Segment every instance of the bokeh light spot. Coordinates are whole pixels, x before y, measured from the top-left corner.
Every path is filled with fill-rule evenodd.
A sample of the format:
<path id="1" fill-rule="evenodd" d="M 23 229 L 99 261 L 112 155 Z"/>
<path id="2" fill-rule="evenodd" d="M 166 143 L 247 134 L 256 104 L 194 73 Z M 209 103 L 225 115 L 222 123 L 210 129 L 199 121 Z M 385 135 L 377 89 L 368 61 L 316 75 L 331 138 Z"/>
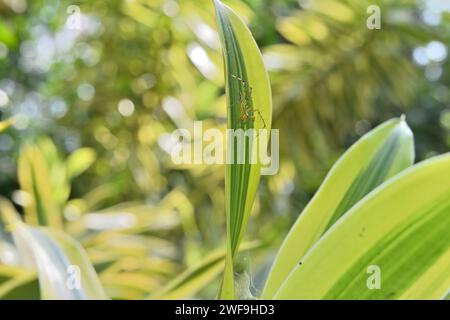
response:
<path id="1" fill-rule="evenodd" d="M 118 106 L 118 110 L 121 115 L 127 117 L 131 116 L 134 112 L 135 108 L 134 104 L 131 100 L 127 99 L 123 99 L 119 101 Z"/>
<path id="2" fill-rule="evenodd" d="M 95 89 L 92 85 L 88 83 L 84 83 L 79 86 L 77 90 L 77 93 L 80 99 L 84 101 L 89 101 L 94 97 L 95 93 Z"/>

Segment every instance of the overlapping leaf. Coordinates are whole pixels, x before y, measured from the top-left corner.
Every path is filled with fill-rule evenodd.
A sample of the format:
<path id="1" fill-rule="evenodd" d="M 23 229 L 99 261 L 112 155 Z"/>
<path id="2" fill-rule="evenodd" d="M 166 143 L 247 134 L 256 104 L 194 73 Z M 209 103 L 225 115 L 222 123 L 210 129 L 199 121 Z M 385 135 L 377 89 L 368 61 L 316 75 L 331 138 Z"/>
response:
<path id="1" fill-rule="evenodd" d="M 275 299 L 430 299 L 443 298 L 450 287 L 450 153 L 421 163 L 395 177 L 376 189 L 346 213 L 302 259 L 301 264 L 297 265 L 275 295 Z M 367 285 L 371 266 L 379 267 L 380 288 L 374 289 Z"/>
<path id="2" fill-rule="evenodd" d="M 3 220 L 13 235 L 14 242 L 20 254 L 20 258 L 24 265 L 35 268 L 39 277 L 40 297 L 44 299 L 107 299 L 96 273 L 84 250 L 79 243 L 60 230 L 54 230 L 47 228 L 29 226 L 21 222 L 18 214 L 11 205 L 2 200 L 1 212 Z M 20 279 L 19 284 L 22 283 Z"/>
<path id="3" fill-rule="evenodd" d="M 412 164 L 414 160 L 414 147 L 412 134 L 404 119 L 394 119 L 386 122 L 364 136 L 347 151 L 331 170 L 314 197 L 302 213 L 290 231 L 283 243 L 274 262 L 263 292 L 263 298 L 271 298 L 276 291 L 294 267 L 299 263 L 301 259 L 320 237 L 328 229 L 347 211 L 367 194 L 383 182 Z"/>
<path id="4" fill-rule="evenodd" d="M 22 148 L 19 159 L 18 168 L 18 177 L 21 188 L 25 196 L 23 201 L 25 212 L 25 218 L 26 222 L 35 225 L 50 226 L 56 228 L 62 228 L 62 215 L 59 209 L 52 193 L 52 188 L 49 170 L 44 157 L 42 153 L 37 146 L 29 144 Z"/>
<path id="5" fill-rule="evenodd" d="M 18 222 L 13 228 L 14 239 L 25 259 L 30 259 L 35 266 L 38 272 L 41 296 L 44 299 L 65 299 L 69 300 L 90 299 L 105 299 L 107 298 L 101 286 L 95 271 L 82 247 L 74 240 L 59 230 L 53 230 L 45 228 L 40 228 L 30 227 Z"/>

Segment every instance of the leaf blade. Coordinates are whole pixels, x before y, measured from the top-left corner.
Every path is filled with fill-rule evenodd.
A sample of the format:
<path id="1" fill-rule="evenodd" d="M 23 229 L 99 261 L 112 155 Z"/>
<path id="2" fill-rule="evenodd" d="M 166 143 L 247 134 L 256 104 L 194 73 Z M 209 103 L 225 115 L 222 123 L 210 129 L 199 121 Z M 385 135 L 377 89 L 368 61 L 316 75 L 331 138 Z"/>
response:
<path id="1" fill-rule="evenodd" d="M 98 300 L 107 299 L 96 273 L 87 256 L 83 248 L 75 240 L 58 230 L 53 230 L 46 228 L 40 228 L 30 227 L 18 221 L 12 226 L 14 240 L 24 260 L 35 265 L 38 273 L 41 296 L 42 299 L 66 299 L 70 300 L 93 299 Z M 71 276 L 80 278 L 73 278 L 80 284 L 68 285 Z M 79 273 L 73 268 L 73 267 L 78 267 Z"/>
<path id="2" fill-rule="evenodd" d="M 337 224 L 332 227 L 308 254 L 304 257 L 302 265 L 295 268 L 275 295 L 275 299 L 388 299 L 404 297 L 413 287 L 416 280 L 422 277 L 441 278 L 447 283 L 450 279 L 450 274 L 441 266 L 436 267 L 436 263 L 449 263 L 446 259 L 450 245 L 450 170 L 450 153 L 421 163 L 409 169 L 385 183 L 351 209 Z M 380 290 L 368 290 L 366 283 L 367 274 L 366 269 L 368 265 L 379 265 L 385 276 Z M 448 289 L 436 280 L 435 286 L 422 291 L 422 298 L 429 299 L 437 295 L 444 296 Z M 440 274 L 430 275 L 433 269 Z M 442 269 L 447 272 L 441 274 Z"/>
<path id="3" fill-rule="evenodd" d="M 383 182 L 412 164 L 414 160 L 414 151 L 413 136 L 411 131 L 403 119 L 393 119 L 384 123 L 365 135 L 352 146 L 339 160 L 330 171 L 314 197 L 297 220 L 284 241 L 275 259 L 261 297 L 268 299 L 272 297 L 292 270 L 306 253 L 323 234 L 327 230 L 348 210 L 372 190 Z"/>
<path id="4" fill-rule="evenodd" d="M 52 194 L 51 180 L 48 168 L 43 155 L 39 148 L 33 145 L 29 144 L 22 148 L 18 162 L 18 178 L 21 190 L 25 192 L 28 196 L 25 202 L 25 219 L 27 223 L 34 225 L 41 225 L 50 226 L 56 228 L 62 228 L 62 216 Z"/>
<path id="5" fill-rule="evenodd" d="M 262 294 L 263 298 L 268 299 L 272 297 L 292 270 L 306 253 L 323 234 L 348 210 L 372 190 L 383 182 L 411 165 L 414 160 L 414 147 L 412 134 L 404 119 L 393 119 L 384 123 L 364 136 L 351 147 L 339 160 L 333 167 L 314 197 L 301 214 L 285 239 L 275 259 Z"/>
<path id="6" fill-rule="evenodd" d="M 94 162 L 96 158 L 96 154 L 94 150 L 90 148 L 80 148 L 68 156 L 66 165 L 67 175 L 69 180 L 79 175 L 88 169 Z"/>
<path id="7" fill-rule="evenodd" d="M 222 45 L 225 68 L 226 95 L 227 99 L 228 128 L 239 134 L 238 130 L 262 130 L 270 133 L 272 110 L 272 104 L 270 86 L 268 76 L 264 66 L 261 54 L 248 28 L 235 12 L 218 0 L 214 0 L 216 11 L 216 18 Z M 258 158 L 256 162 L 250 163 L 257 151 L 255 142 L 260 141 L 259 147 L 265 150 L 268 142 L 261 142 L 259 138 L 248 141 L 244 136 L 243 142 L 235 143 L 236 139 L 234 135 L 228 135 L 227 158 L 233 160 L 226 167 L 226 191 L 227 205 L 226 209 L 227 225 L 227 245 L 228 251 L 224 276 L 220 297 L 224 299 L 234 299 L 234 289 L 233 262 L 244 234 L 259 182 L 261 171 L 261 164 Z M 243 162 L 238 161 L 238 154 L 242 155 Z"/>

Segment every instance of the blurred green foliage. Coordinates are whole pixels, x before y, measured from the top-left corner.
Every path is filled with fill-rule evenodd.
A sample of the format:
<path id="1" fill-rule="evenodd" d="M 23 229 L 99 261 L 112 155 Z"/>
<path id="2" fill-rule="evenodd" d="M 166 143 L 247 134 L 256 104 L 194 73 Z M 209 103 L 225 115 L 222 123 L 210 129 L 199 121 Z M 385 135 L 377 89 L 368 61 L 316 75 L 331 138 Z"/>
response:
<path id="1" fill-rule="evenodd" d="M 194 120 L 203 120 L 203 127 L 226 127 L 226 115 L 221 56 L 212 3 L 208 0 L 177 0 L 46 1 L 0 0 L 0 120 L 15 118 L 13 126 L 0 134 L 0 195 L 12 200 L 21 213 L 28 211 L 27 195 L 36 190 L 35 185 L 45 189 L 46 204 L 56 217 L 51 225 L 63 225 L 66 231 L 80 240 L 91 256 L 109 295 L 116 298 L 136 298 L 148 295 L 211 251 L 223 246 L 225 235 L 224 166 L 177 167 L 169 160 L 170 133 L 177 128 L 190 128 Z M 404 113 L 416 137 L 418 160 L 447 151 L 450 146 L 450 71 L 447 46 L 450 41 L 450 9 L 431 1 L 395 0 L 376 1 L 382 12 L 382 30 L 370 30 L 366 27 L 368 0 L 261 0 L 225 1 L 246 19 L 262 51 L 271 77 L 274 100 L 273 128 L 280 128 L 280 171 L 277 176 L 263 177 L 250 225 L 250 239 L 261 239 L 266 248 L 255 253 L 255 265 L 269 265 L 271 255 L 334 161 L 357 138 L 384 120 Z M 28 174 L 19 175 L 39 165 L 40 181 L 27 181 Z M 256 271 L 255 286 L 259 287 L 264 268 Z M 74 4 L 80 9 L 80 20 L 71 20 L 77 18 Z M 206 290 L 203 295 L 211 297 L 216 293 Z M 27 214 L 29 222 L 41 222 Z"/>

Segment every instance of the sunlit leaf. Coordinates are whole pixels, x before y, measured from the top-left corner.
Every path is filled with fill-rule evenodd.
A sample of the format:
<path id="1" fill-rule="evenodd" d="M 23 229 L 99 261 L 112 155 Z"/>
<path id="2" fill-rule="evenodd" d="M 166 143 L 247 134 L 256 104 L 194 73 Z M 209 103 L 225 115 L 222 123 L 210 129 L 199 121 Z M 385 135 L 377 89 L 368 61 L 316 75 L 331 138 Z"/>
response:
<path id="1" fill-rule="evenodd" d="M 24 273 L 12 278 L 4 283 L 0 284 L 0 300 L 36 300 L 40 299 L 39 284 L 35 272 L 25 272 Z"/>
<path id="2" fill-rule="evenodd" d="M 52 186 L 48 168 L 44 157 L 41 151 L 35 145 L 29 144 L 22 148 L 20 154 L 18 162 L 18 177 L 21 189 L 29 196 L 24 199 L 25 218 L 26 222 L 33 225 L 52 226 L 50 227 L 62 228 L 62 215 L 52 194 Z"/>
<path id="3" fill-rule="evenodd" d="M 80 148 L 71 154 L 67 159 L 67 165 L 66 163 L 68 179 L 71 179 L 79 175 L 89 168 L 94 162 L 96 158 L 96 154 L 94 150 L 90 148 Z"/>
<path id="4" fill-rule="evenodd" d="M 107 299 L 95 271 L 88 258 L 84 250 L 79 243 L 65 234 L 61 231 L 47 228 L 38 228 L 28 226 L 21 222 L 14 215 L 6 214 L 6 220 L 13 234 L 14 240 L 19 250 L 22 260 L 29 265 L 35 267 L 39 276 L 40 294 L 42 299 Z"/>
<path id="5" fill-rule="evenodd" d="M 264 298 L 271 298 L 292 270 L 306 253 L 323 234 L 327 230 L 348 210 L 372 190 L 391 177 L 413 164 L 414 158 L 414 146 L 412 133 L 403 119 L 395 119 L 386 122 L 364 136 L 349 149 L 333 167 L 314 197 L 299 217 L 284 241 L 275 259 L 262 296 Z"/>
<path id="6" fill-rule="evenodd" d="M 71 189 L 65 163 L 62 159 L 54 142 L 49 138 L 44 136 L 39 138 L 36 143 L 36 147 L 43 156 L 49 177 L 49 186 L 51 189 L 52 197 L 55 204 L 60 208 L 64 205 L 69 197 Z"/>
<path id="7" fill-rule="evenodd" d="M 423 162 L 407 170 L 388 181 L 367 196 L 345 214 L 302 259 L 301 263 L 297 265 L 275 295 L 276 299 L 436 299 L 443 298 L 450 288 L 450 231 L 450 153 Z M 368 283 L 373 267 L 379 268 L 379 287 L 369 288 Z"/>

